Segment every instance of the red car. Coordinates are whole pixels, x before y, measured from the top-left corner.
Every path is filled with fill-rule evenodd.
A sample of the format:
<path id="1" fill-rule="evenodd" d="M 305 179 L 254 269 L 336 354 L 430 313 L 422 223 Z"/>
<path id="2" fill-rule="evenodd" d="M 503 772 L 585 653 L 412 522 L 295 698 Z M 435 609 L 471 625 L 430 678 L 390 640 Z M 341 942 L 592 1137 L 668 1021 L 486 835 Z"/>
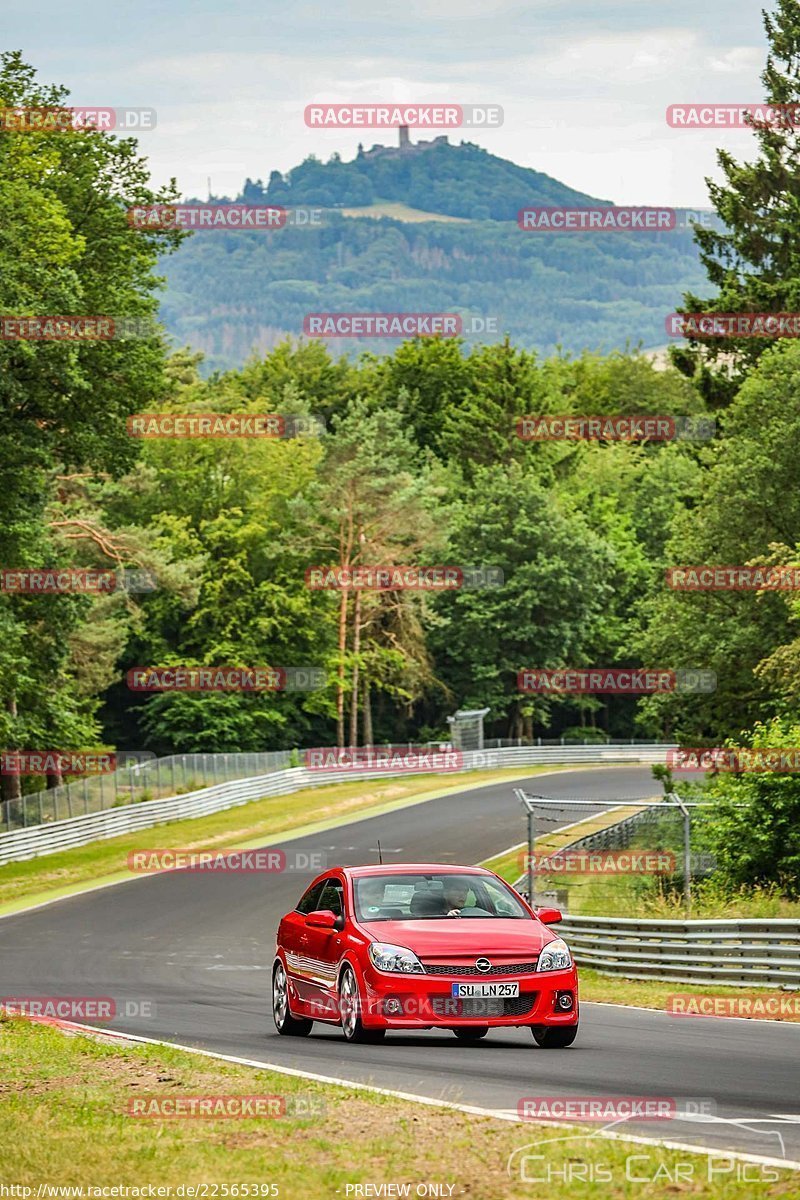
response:
<path id="1" fill-rule="evenodd" d="M 567 1047 L 576 1039 L 579 1018 L 577 973 L 568 946 L 547 927 L 562 918 L 557 909 L 533 910 L 500 876 L 481 868 L 444 865 L 409 864 L 394 866 L 347 867 L 333 868 L 317 878 L 279 925 L 273 972 L 273 1015 L 280 1035 L 307 1036 L 315 1020 L 340 1026 L 350 1042 L 378 1042 L 389 1029 L 449 1028 L 462 1041 L 483 1038 L 491 1027 L 528 1026 L 539 1047 Z"/>

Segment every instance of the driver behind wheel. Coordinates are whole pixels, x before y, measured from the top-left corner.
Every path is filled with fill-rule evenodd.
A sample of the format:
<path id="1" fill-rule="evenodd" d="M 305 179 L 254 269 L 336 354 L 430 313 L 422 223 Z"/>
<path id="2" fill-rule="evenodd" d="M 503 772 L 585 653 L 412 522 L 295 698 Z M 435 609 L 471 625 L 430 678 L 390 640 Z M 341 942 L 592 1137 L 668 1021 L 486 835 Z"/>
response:
<path id="1" fill-rule="evenodd" d="M 454 880 L 445 883 L 443 894 L 444 898 L 444 905 L 447 917 L 456 917 L 461 915 L 461 911 L 466 905 L 469 889 L 462 881 Z"/>

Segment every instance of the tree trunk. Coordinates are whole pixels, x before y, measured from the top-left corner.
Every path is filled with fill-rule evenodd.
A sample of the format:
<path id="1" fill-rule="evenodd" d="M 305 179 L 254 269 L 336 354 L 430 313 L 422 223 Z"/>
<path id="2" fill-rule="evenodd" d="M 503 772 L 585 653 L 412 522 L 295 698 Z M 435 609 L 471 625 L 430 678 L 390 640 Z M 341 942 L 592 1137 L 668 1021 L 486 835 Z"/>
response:
<path id="1" fill-rule="evenodd" d="M 2 797 L 4 801 L 17 801 L 21 799 L 21 776 L 18 774 L 2 774 L 0 777 L 2 789 Z M 15 694 L 6 699 L 5 705 L 6 711 L 14 721 L 17 717 L 17 704 Z"/>
<path id="2" fill-rule="evenodd" d="M 340 605 L 339 624 L 339 637 L 338 642 L 339 658 L 337 688 L 337 748 L 344 748 L 345 740 L 344 693 L 345 675 L 345 662 L 347 623 L 347 591 L 342 589 Z"/>
<path id="3" fill-rule="evenodd" d="M 369 679 L 365 676 L 363 684 L 363 737 L 364 745 L 369 746 L 373 746 L 373 731 L 370 688 Z"/>
<path id="4" fill-rule="evenodd" d="M 359 674 L 359 664 L 358 657 L 360 652 L 361 632 L 361 590 L 356 590 L 354 602 L 353 662 L 351 686 L 350 737 L 350 747 L 355 748 L 358 743 Z"/>

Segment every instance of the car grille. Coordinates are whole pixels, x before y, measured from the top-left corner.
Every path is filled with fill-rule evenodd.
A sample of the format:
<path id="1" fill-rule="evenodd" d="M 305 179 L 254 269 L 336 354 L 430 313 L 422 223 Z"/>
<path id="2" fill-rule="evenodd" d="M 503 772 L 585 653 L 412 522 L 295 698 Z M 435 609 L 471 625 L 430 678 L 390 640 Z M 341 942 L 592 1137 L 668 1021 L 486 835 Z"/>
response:
<path id="1" fill-rule="evenodd" d="M 527 993 L 518 997 L 501 999 L 497 998 L 467 998 L 459 1000 L 453 1002 L 452 1016 L 456 1017 L 476 1019 L 498 1017 L 520 1016 L 529 1012 L 533 1007 L 537 997 L 537 993 Z"/>
<path id="2" fill-rule="evenodd" d="M 504 1000 L 504 1016 L 518 1016 L 526 1014 L 533 1008 L 537 998 L 537 993 L 527 993 L 514 998 L 509 998 Z"/>
<path id="3" fill-rule="evenodd" d="M 432 975 L 473 976 L 480 979 L 495 976 L 511 975 L 536 972 L 537 962 L 514 963 L 493 965 L 488 972 L 479 972 L 474 964 L 467 966 L 450 964 L 432 963 L 423 960 L 423 965 L 426 973 Z"/>

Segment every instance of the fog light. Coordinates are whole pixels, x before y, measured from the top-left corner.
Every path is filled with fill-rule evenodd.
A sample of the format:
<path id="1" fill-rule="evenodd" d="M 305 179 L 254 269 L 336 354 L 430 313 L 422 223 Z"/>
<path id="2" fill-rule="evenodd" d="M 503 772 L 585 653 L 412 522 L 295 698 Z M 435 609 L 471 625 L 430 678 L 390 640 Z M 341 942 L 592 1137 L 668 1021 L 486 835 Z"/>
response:
<path id="1" fill-rule="evenodd" d="M 561 991 L 556 993 L 555 1000 L 555 1006 L 559 1011 L 566 1012 L 571 1011 L 574 1006 L 574 1000 L 572 992 L 568 991 Z"/>
<path id="2" fill-rule="evenodd" d="M 384 1001 L 384 1011 L 386 1015 L 400 1015 L 402 1012 L 402 1004 L 400 1000 L 396 998 L 389 998 Z"/>

